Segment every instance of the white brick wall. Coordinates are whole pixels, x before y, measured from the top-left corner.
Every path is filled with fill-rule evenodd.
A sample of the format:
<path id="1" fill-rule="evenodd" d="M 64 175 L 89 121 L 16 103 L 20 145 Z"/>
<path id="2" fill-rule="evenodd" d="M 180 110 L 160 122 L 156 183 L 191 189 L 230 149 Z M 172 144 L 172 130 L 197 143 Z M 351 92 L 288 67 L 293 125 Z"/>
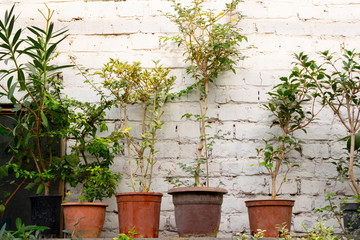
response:
<path id="1" fill-rule="evenodd" d="M 243 51 L 248 59 L 238 64 L 236 76 L 231 73 L 223 73 L 211 90 L 209 116 L 218 119 L 218 123 L 214 124 L 214 130 L 221 129 L 231 131 L 231 135 L 217 143 L 212 153 L 213 158 L 210 166 L 213 171 L 211 182 L 216 186 L 221 181 L 229 192 L 224 199 L 222 223 L 219 237 L 230 237 L 241 231 L 248 232 L 247 212 L 244 201 L 248 199 L 269 197 L 269 180 L 260 167 L 251 165 L 257 163 L 256 148 L 262 146 L 262 138 L 267 136 L 269 123 L 268 114 L 261 105 L 267 98 L 266 94 L 277 81 L 278 77 L 288 75 L 292 60 L 292 53 L 303 51 L 309 54 L 328 49 L 339 52 L 346 48 L 358 48 L 360 29 L 360 0 L 306 0 L 302 1 L 284 0 L 246 0 L 238 6 L 246 17 L 239 24 L 255 48 Z M 172 11 L 169 1 L 161 0 L 86 1 L 76 0 L 47 0 L 48 6 L 55 10 L 56 27 L 68 26 L 70 35 L 57 50 L 62 53 L 57 61 L 69 62 L 68 55 L 76 56 L 78 62 L 92 71 L 101 67 L 110 57 L 128 61 L 140 61 L 146 67 L 153 67 L 152 60 L 160 60 L 164 65 L 173 69 L 173 74 L 179 77 L 176 89 L 180 89 L 191 81 L 185 73 L 181 52 L 172 45 L 160 43 L 159 37 L 176 32 L 177 28 L 157 11 Z M 302 232 L 301 223 L 313 223 L 318 216 L 312 212 L 324 204 L 324 189 L 328 192 L 335 191 L 342 194 L 350 194 L 346 185 L 335 181 L 336 171 L 330 162 L 343 154 L 341 143 L 334 142 L 345 135 L 345 131 L 338 123 L 334 122 L 330 111 L 326 110 L 321 114 L 319 121 L 310 126 L 307 135 L 299 134 L 305 143 L 303 157 L 295 153 L 291 156 L 301 165 L 290 173 L 288 183 L 284 184 L 283 197 L 289 197 L 296 200 L 294 210 L 293 231 Z M 177 161 L 190 162 L 194 158 L 198 131 L 196 123 L 182 120 L 180 116 L 189 111 L 197 113 L 196 96 L 192 94 L 167 105 L 164 117 L 165 123 L 163 132 L 159 134 L 159 164 L 156 168 L 155 182 L 151 190 L 164 192 L 161 222 L 161 237 L 176 236 L 173 209 L 170 196 L 165 192 L 172 187 L 163 181 L 169 169 L 181 177 L 188 178 L 176 165 Z M 37 9 L 44 9 L 43 0 L 16 1 L 16 12 L 21 14 L 19 20 L 22 26 L 43 23 Z M 94 101 L 98 98 L 88 90 L 74 70 L 67 70 L 64 74 L 67 94 L 82 100 Z M 105 201 L 110 204 L 103 234 L 104 237 L 115 237 L 117 232 L 117 215 L 112 211 L 116 209 L 114 198 Z M 126 165 L 122 158 L 118 156 L 114 168 L 125 173 L 124 178 L 120 183 L 119 191 L 129 191 L 129 181 L 126 177 Z M 0 0 L 1 4 L 0 16 L 11 7 L 14 1 Z M 218 8 L 224 5 L 224 0 L 208 0 L 207 5 L 212 8 Z M 116 120 L 118 112 L 114 110 L 108 113 L 109 120 Z M 138 116 L 132 114 L 131 119 L 138 120 Z M 246 43 L 241 48 L 246 49 Z"/>

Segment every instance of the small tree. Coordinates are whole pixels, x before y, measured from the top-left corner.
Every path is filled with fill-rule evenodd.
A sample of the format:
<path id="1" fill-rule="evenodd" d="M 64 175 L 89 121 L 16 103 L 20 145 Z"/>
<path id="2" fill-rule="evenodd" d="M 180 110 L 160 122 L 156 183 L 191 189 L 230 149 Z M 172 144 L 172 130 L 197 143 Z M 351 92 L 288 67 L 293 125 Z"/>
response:
<path id="1" fill-rule="evenodd" d="M 349 181 L 349 186 L 355 195 L 360 195 L 360 188 L 354 173 L 354 167 L 356 164 L 355 152 L 359 147 L 359 137 L 356 136 L 360 128 L 360 72 L 360 67 L 359 62 L 360 58 L 360 54 L 346 49 L 341 59 L 334 59 L 334 54 L 330 54 L 328 50 L 319 54 L 323 60 L 319 65 L 316 61 L 310 59 L 306 54 L 302 53 L 295 55 L 298 67 L 300 68 L 299 72 L 309 81 L 310 81 L 318 88 L 322 104 L 330 107 L 341 123 L 350 134 L 348 144 L 349 156 L 345 172 L 340 165 L 340 170 Z"/>
<path id="2" fill-rule="evenodd" d="M 125 140 L 125 150 L 127 151 L 129 168 L 132 187 L 135 192 L 148 192 L 152 183 L 153 169 L 154 165 L 157 161 L 156 154 L 158 151 L 155 146 L 157 139 L 157 133 L 162 127 L 164 123 L 161 119 L 164 112 L 164 105 L 169 95 L 176 78 L 168 76 L 171 70 L 159 66 L 155 62 L 155 68 L 148 70 L 142 69 L 139 62 L 131 64 L 117 60 L 111 59 L 97 74 L 103 78 L 102 85 L 111 94 L 106 94 L 101 89 L 102 98 L 110 100 L 119 108 L 120 114 L 120 127 L 118 131 L 113 134 Z M 128 120 L 128 106 L 135 104 L 140 107 L 141 117 L 141 121 L 140 126 L 141 130 L 140 134 L 136 135 L 136 131 L 132 130 L 132 124 Z M 133 157 L 135 155 L 135 167 Z"/>
<path id="3" fill-rule="evenodd" d="M 299 165 L 290 162 L 287 156 L 293 150 L 301 151 L 301 147 L 298 141 L 293 134 L 301 130 L 306 133 L 306 126 L 313 121 L 315 117 L 321 110 L 315 111 L 315 100 L 318 95 L 314 84 L 310 81 L 295 67 L 289 77 L 280 77 L 281 83 L 275 86 L 271 92 L 267 92 L 270 98 L 268 103 L 264 104 L 265 108 L 271 112 L 274 118 L 271 127 L 277 126 L 281 132 L 271 134 L 272 137 L 269 141 L 264 139 L 265 147 L 257 150 L 258 154 L 263 156 L 263 161 L 259 164 L 266 168 L 271 178 L 271 191 L 272 199 L 275 199 L 286 179 L 287 175 L 292 168 Z M 277 181 L 282 165 L 286 165 L 287 169 L 283 175 L 281 183 L 277 187 Z"/>
<path id="4" fill-rule="evenodd" d="M 73 100 L 71 102 L 72 109 L 70 115 L 70 128 L 68 134 L 68 139 L 74 139 L 75 143 L 72 147 L 71 154 L 63 157 L 63 168 L 61 172 L 63 179 L 73 187 L 81 184 L 81 194 L 79 199 L 91 202 L 105 198 L 109 198 L 115 194 L 121 174 L 117 173 L 113 173 L 110 169 L 116 154 L 122 151 L 122 147 L 118 142 L 116 136 L 100 137 L 97 136 L 98 132 L 106 132 L 108 129 L 105 119 L 105 110 L 111 109 L 111 102 L 102 101 L 98 104 Z"/>
<path id="5" fill-rule="evenodd" d="M 237 26 L 238 21 L 243 17 L 236 9 L 241 0 L 233 0 L 227 4 L 225 9 L 219 13 L 212 10 L 203 10 L 203 6 L 204 0 L 194 0 L 192 6 L 183 6 L 175 0 L 172 0 L 176 14 L 163 14 L 178 26 L 179 31 L 179 35 L 164 38 L 165 41 L 172 40 L 185 49 L 183 55 L 186 56 L 185 62 L 190 63 L 186 69 L 187 73 L 193 78 L 194 83 L 185 90 L 180 92 L 179 96 L 192 90 L 195 89 L 197 94 L 200 110 L 199 114 L 188 113 L 183 116 L 189 118 L 194 117 L 199 122 L 200 140 L 197 149 L 197 157 L 195 167 L 185 168 L 194 175 L 196 186 L 202 186 L 200 179 L 201 165 L 206 164 L 206 183 L 209 187 L 209 168 L 208 163 L 210 143 L 212 138 L 207 134 L 206 128 L 210 127 L 207 122 L 208 98 L 210 89 L 209 84 L 217 79 L 220 73 L 231 70 L 235 73 L 235 64 L 244 57 L 240 54 L 239 47 L 241 42 L 248 39 L 244 35 L 240 34 L 241 30 Z M 225 21 L 225 23 L 220 22 Z"/>
<path id="6" fill-rule="evenodd" d="M 70 66 L 64 65 L 57 66 L 50 63 L 56 55 L 55 51 L 59 43 L 65 39 L 67 30 L 63 29 L 56 31 L 51 20 L 53 13 L 48 7 L 45 13 L 39 11 L 45 20 L 45 29 L 34 26 L 28 27 L 29 35 L 23 38 L 24 30 L 20 28 L 15 30 L 17 16 L 14 15 L 14 6 L 5 14 L 4 20 L 0 22 L 0 61 L 6 64 L 9 68 L 0 70 L 1 90 L 0 96 L 8 99 L 14 106 L 13 112 L 16 113 L 14 119 L 16 125 L 12 128 L 0 124 L 1 134 L 7 134 L 11 138 L 10 151 L 13 156 L 10 166 L 16 173 L 16 177 L 35 181 L 27 185 L 28 189 L 38 183 L 37 193 L 50 194 L 50 183 L 58 177 L 57 167 L 59 163 L 55 159 L 57 146 L 65 135 L 69 125 L 68 118 L 68 103 L 63 100 L 62 90 L 63 88 L 60 70 Z"/>

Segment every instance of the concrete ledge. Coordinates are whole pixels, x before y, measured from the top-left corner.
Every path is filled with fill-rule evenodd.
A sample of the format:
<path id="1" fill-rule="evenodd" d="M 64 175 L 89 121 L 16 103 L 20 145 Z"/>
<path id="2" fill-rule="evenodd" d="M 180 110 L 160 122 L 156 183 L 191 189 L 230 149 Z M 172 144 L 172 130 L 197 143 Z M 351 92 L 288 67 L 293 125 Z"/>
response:
<path id="1" fill-rule="evenodd" d="M 234 240 L 237 238 L 213 238 L 205 237 L 203 238 L 136 238 L 136 240 L 200 240 L 198 239 L 205 240 Z M 86 238 L 86 240 L 113 240 L 113 238 Z M 50 238 L 46 240 L 71 240 L 71 238 Z M 266 240 L 272 240 L 277 238 L 266 238 Z"/>

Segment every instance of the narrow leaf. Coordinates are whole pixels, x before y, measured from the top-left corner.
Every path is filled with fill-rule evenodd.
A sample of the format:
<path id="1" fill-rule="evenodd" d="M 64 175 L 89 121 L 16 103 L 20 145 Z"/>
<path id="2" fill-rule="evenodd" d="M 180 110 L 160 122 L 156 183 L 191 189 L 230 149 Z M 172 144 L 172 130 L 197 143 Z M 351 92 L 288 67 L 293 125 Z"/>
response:
<path id="1" fill-rule="evenodd" d="M 44 191 L 44 185 L 42 184 L 40 184 L 37 189 L 36 194 L 39 195 Z"/>
<path id="2" fill-rule="evenodd" d="M 47 129 L 49 129 L 49 124 L 47 118 L 44 113 L 45 112 L 41 111 L 41 117 L 43 126 Z"/>

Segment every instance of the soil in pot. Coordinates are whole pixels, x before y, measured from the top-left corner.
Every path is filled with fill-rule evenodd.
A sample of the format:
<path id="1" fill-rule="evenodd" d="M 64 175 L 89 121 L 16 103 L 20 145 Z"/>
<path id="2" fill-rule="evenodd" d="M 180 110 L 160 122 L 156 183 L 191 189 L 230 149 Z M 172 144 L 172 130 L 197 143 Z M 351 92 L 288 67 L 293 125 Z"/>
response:
<path id="1" fill-rule="evenodd" d="M 360 203 L 342 203 L 341 205 L 341 209 L 343 213 L 343 223 L 344 227 L 349 234 L 353 236 L 360 236 Z"/>
<path id="2" fill-rule="evenodd" d="M 61 204 L 62 198 L 59 194 L 58 196 L 30 196 L 31 208 L 31 222 L 33 225 L 50 227 L 46 230 L 41 234 L 46 237 L 55 237 L 59 236 L 60 232 L 60 224 Z"/>
<path id="3" fill-rule="evenodd" d="M 223 200 L 223 195 L 227 193 L 227 190 L 221 188 L 201 187 L 182 187 L 171 189 L 168 193 L 172 195 L 175 208 L 175 218 L 177 230 L 180 237 L 216 237 L 219 229 L 221 217 L 221 207 Z"/>
<path id="4" fill-rule="evenodd" d="M 135 232 L 133 238 L 158 238 L 159 230 L 160 214 L 161 202 L 163 194 L 162 193 L 146 192 L 127 192 L 125 193 L 120 193 L 116 194 L 117 205 L 118 207 L 119 232 L 131 236 L 130 231 Z"/>
<path id="5" fill-rule="evenodd" d="M 61 204 L 64 212 L 64 216 L 65 230 L 74 233 L 74 237 L 89 238 L 96 238 L 100 237 L 104 222 L 105 218 L 107 204 L 102 203 L 76 202 L 70 202 Z"/>
<path id="6" fill-rule="evenodd" d="M 282 227 L 286 226 L 289 232 L 291 227 L 292 209 L 294 204 L 294 200 L 283 200 L 279 199 L 273 200 L 268 199 L 266 200 L 253 200 L 245 201 L 248 211 L 251 235 L 254 235 L 258 229 L 265 230 L 264 237 L 276 238 L 281 236 L 281 232 L 280 231 Z"/>

